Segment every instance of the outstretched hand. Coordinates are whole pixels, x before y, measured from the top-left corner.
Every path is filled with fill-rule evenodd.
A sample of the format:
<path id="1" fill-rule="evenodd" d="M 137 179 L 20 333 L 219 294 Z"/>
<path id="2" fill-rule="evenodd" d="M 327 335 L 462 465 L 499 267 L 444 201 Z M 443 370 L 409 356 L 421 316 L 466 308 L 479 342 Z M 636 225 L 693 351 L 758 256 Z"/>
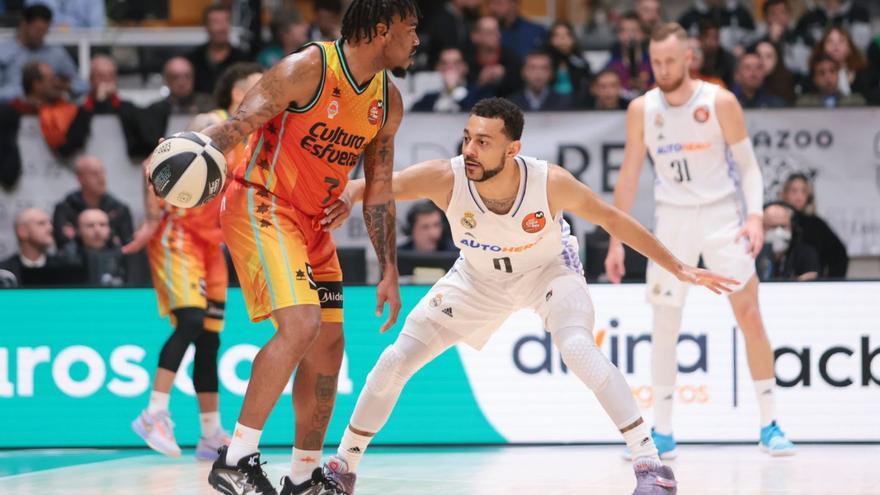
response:
<path id="1" fill-rule="evenodd" d="M 707 270 L 684 265 L 676 275 L 679 280 L 683 282 L 705 287 L 717 294 L 732 293 L 734 289 L 739 283 L 737 280 L 719 275 Z"/>

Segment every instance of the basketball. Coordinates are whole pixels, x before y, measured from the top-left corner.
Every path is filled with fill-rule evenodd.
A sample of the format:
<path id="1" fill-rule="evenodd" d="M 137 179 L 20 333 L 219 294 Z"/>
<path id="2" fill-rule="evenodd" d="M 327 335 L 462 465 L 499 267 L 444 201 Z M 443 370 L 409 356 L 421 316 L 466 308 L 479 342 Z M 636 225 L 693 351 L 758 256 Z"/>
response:
<path id="1" fill-rule="evenodd" d="M 150 180 L 157 195 L 173 206 L 184 208 L 193 208 L 207 203 L 221 191 L 226 177 L 226 161 L 222 152 L 203 134 L 196 132 L 181 132 L 173 135 L 159 144 L 151 156 L 149 167 Z"/>

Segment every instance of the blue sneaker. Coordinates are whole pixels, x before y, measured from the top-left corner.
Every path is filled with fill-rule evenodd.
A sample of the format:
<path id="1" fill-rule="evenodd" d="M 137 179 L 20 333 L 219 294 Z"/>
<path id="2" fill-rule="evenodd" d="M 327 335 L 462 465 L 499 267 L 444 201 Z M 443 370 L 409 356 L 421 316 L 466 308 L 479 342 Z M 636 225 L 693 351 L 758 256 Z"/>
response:
<path id="1" fill-rule="evenodd" d="M 779 427 L 775 420 L 768 425 L 762 428 L 760 434 L 760 441 L 759 446 L 762 451 L 774 457 L 790 456 L 796 453 L 794 444 L 786 438 L 784 433 Z"/>
<path id="2" fill-rule="evenodd" d="M 677 449 L 677 445 L 673 436 L 674 435 L 665 435 L 657 433 L 652 427 L 652 438 L 658 451 L 658 456 L 663 460 L 671 460 L 676 458 L 678 454 Z M 634 460 L 631 452 L 628 448 L 624 450 L 623 458 L 626 460 Z"/>

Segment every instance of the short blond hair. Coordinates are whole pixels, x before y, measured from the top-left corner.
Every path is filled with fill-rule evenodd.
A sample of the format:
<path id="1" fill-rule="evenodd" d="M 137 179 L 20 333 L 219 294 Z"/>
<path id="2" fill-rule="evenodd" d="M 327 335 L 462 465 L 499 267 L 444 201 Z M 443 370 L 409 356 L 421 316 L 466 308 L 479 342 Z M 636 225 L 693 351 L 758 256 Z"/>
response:
<path id="1" fill-rule="evenodd" d="M 688 38 L 688 35 L 685 29 L 677 22 L 670 22 L 668 23 L 661 24 L 654 28 L 651 34 L 651 41 L 660 42 L 665 40 L 672 36 L 674 36 L 680 40 L 685 42 Z"/>

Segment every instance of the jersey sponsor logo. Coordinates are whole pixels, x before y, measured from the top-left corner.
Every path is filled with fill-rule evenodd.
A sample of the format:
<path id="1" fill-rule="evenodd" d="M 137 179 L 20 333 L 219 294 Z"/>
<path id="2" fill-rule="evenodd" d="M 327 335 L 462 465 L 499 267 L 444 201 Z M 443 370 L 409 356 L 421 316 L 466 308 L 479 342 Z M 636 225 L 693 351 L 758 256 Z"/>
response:
<path id="1" fill-rule="evenodd" d="M 317 291 L 321 308 L 324 309 L 342 309 L 344 297 L 343 299 L 342 282 L 317 282 Z"/>
<path id="2" fill-rule="evenodd" d="M 484 251 L 493 252 L 516 253 L 522 252 L 530 249 L 539 243 L 544 236 L 531 243 L 518 246 L 503 246 L 492 244 L 482 243 L 478 240 L 465 238 L 459 242 L 462 247 Z"/>
<path id="3" fill-rule="evenodd" d="M 700 105 L 694 110 L 693 117 L 696 122 L 700 123 L 704 123 L 708 121 L 711 114 L 708 105 Z"/>
<path id="4" fill-rule="evenodd" d="M 339 102 L 336 100 L 331 100 L 331 101 L 328 105 L 327 111 L 328 117 L 329 119 L 333 119 L 338 114 L 339 110 Z"/>
<path id="5" fill-rule="evenodd" d="M 371 125 L 375 125 L 382 120 L 383 115 L 384 111 L 384 105 L 382 100 L 374 99 L 371 103 L 368 110 L 368 121 Z"/>
<path id="6" fill-rule="evenodd" d="M 543 211 L 539 211 L 530 214 L 525 217 L 522 222 L 522 227 L 525 232 L 532 234 L 540 232 L 546 226 L 546 217 Z"/>
<path id="7" fill-rule="evenodd" d="M 442 312 L 451 318 L 453 317 L 453 312 L 452 307 L 447 307 L 442 310 Z"/>
<path id="8" fill-rule="evenodd" d="M 475 214 L 472 212 L 465 212 L 460 222 L 463 227 L 468 229 L 472 229 L 476 227 L 476 223 Z"/>
<path id="9" fill-rule="evenodd" d="M 301 139 L 300 145 L 303 149 L 318 158 L 326 161 L 331 164 L 335 164 L 345 167 L 353 167 L 357 165 L 360 156 L 360 152 L 366 145 L 368 141 L 366 137 L 349 133 L 339 126 L 331 128 L 324 122 L 317 122 L 309 129 L 309 133 Z"/>
<path id="10" fill-rule="evenodd" d="M 711 147 L 711 143 L 707 142 L 687 142 L 683 143 L 675 143 L 665 144 L 658 147 L 656 153 L 659 155 L 682 152 L 694 152 L 705 151 Z"/>

